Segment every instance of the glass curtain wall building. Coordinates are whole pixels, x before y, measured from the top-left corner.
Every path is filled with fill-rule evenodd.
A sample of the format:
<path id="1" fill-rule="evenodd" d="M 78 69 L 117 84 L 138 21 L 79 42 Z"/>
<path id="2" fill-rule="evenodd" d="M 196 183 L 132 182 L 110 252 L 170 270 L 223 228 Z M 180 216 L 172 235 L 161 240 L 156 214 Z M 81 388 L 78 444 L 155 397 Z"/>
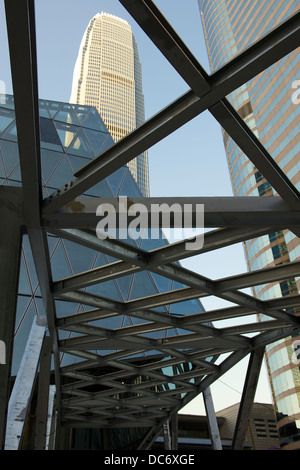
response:
<path id="1" fill-rule="evenodd" d="M 121 139 L 145 121 L 144 105 L 144 98 L 142 90 L 142 73 L 137 44 L 129 24 L 124 20 L 106 13 L 102 13 L 94 16 L 91 20 L 83 36 L 74 70 L 70 102 L 85 105 L 95 106 L 103 120 L 110 134 L 115 142 Z M 128 163 L 129 168 L 140 188 L 143 196 L 149 196 L 148 154 L 146 150 L 145 152 Z"/>
<path id="2" fill-rule="evenodd" d="M 299 105 L 294 98 L 299 70 L 299 61 L 300 57 L 299 48 L 227 96 L 230 102 L 296 187 L 300 189 L 299 128 Z M 213 73 L 277 25 L 299 10 L 299 2 L 288 0 L 281 1 L 219 0 L 198 0 L 210 64 Z M 284 339 L 267 347 L 266 356 L 274 402 L 277 409 L 282 440 L 282 444 L 292 448 L 300 448 L 300 378 L 299 367 L 293 361 L 297 337 Z M 300 253 L 299 238 L 289 231 L 283 230 L 255 239 L 245 243 L 245 252 L 249 269 L 254 270 L 286 263 L 299 259 Z M 234 196 L 267 196 L 276 194 L 274 190 L 252 163 L 229 136 L 223 131 L 224 143 L 234 192 Z M 262 300 L 299 293 L 300 278 L 292 278 L 281 282 L 275 282 L 254 288 L 254 294 Z M 292 313 L 299 314 L 296 308 Z M 262 314 L 258 320 L 264 319 Z"/>
<path id="3" fill-rule="evenodd" d="M 66 180 L 74 178 L 74 173 L 106 149 L 112 146 L 114 142 L 96 109 L 91 106 L 84 106 L 39 99 L 39 105 L 41 140 L 41 163 L 43 196 L 47 197 L 62 186 Z M 46 315 L 28 236 L 24 233 L 22 243 L 17 308 L 15 324 L 13 358 L 11 375 L 15 376 L 18 372 L 33 321 L 37 317 Z M 172 291 L 186 287 L 182 284 L 165 277 L 145 270 L 100 283 L 86 288 L 86 292 L 117 302 L 126 302 Z M 52 276 L 54 282 L 85 271 L 110 264 L 117 260 L 112 256 L 75 243 L 54 233 L 48 233 L 47 237 Z M 14 100 L 12 96 L 7 95 L 0 107 L 0 186 L 22 187 L 21 177 Z M 128 448 L 142 438 L 147 429 L 138 426 L 127 430 L 127 428 L 106 430 L 105 435 L 98 429 L 86 430 L 77 430 L 74 436 L 74 446 L 100 448 L 103 444 L 103 439 L 109 439 L 112 449 Z M 86 197 L 141 197 L 141 192 L 128 167 L 125 165 L 84 193 Z M 148 361 L 162 361 L 161 371 L 170 377 L 179 375 L 189 371 L 190 363 L 164 366 L 164 362 L 157 351 L 151 350 L 138 353 L 128 350 L 128 357 L 146 365 Z M 156 307 L 156 311 L 179 316 L 203 312 L 203 308 L 198 298 Z M 143 319 L 119 313 L 101 318 L 94 323 L 101 328 L 118 329 L 140 325 L 144 323 Z M 152 238 L 145 233 L 137 240 L 128 236 L 126 243 L 147 251 L 167 245 L 167 241 L 159 228 L 156 237 Z M 57 319 L 71 315 L 83 313 L 90 309 L 86 305 L 62 299 L 55 299 Z M 162 338 L 181 334 L 184 330 L 175 327 L 169 329 L 150 332 L 144 335 L 149 338 Z M 82 360 L 64 352 L 60 356 L 60 365 L 62 369 Z M 178 387 L 171 381 L 157 386 L 156 391 L 170 391 Z M 60 329 L 59 341 L 73 340 L 77 335 Z M 137 385 L 148 378 L 138 376 L 127 380 L 134 380 Z M 109 350 L 98 351 L 98 353 L 109 354 Z M 157 407 L 162 407 L 158 399 Z"/>

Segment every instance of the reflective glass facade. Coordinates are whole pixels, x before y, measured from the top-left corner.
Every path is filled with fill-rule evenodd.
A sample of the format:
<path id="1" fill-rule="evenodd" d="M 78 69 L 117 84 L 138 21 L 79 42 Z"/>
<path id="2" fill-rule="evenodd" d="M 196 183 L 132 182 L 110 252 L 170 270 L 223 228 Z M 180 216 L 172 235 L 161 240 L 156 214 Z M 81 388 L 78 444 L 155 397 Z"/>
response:
<path id="1" fill-rule="evenodd" d="M 129 24 L 124 20 L 109 14 L 101 13 L 92 18 L 83 36 L 74 70 L 72 89 L 70 102 L 95 106 L 106 125 L 114 141 L 118 141 L 144 122 L 144 97 L 142 91 L 142 72 L 137 45 Z M 137 182 L 144 196 L 149 196 L 148 156 L 147 151 L 128 163 L 131 172 Z"/>
<path id="2" fill-rule="evenodd" d="M 300 188 L 299 128 L 300 120 L 299 116 L 300 106 L 294 98 L 296 82 L 298 78 L 300 53 L 299 48 L 227 96 L 231 103 L 262 143 L 284 172 L 297 188 Z M 221 0 L 198 0 L 210 63 L 212 72 L 218 69 L 269 31 L 299 10 L 299 2 L 290 0 L 279 1 Z M 300 447 L 300 379 L 299 366 L 293 362 L 295 350 L 293 345 L 300 337 L 287 339 L 267 346 L 267 360 L 270 373 L 272 390 L 278 413 L 283 445 L 290 449 Z M 299 238 L 289 231 L 279 231 L 245 243 L 246 257 L 250 271 L 299 260 L 300 252 Z M 223 135 L 234 194 L 238 196 L 266 196 L 275 194 L 274 190 L 252 163 L 229 136 L 224 131 Z M 254 288 L 255 295 L 263 300 L 299 293 L 300 283 L 299 277 L 268 284 Z M 297 314 L 297 308 L 292 311 Z"/>
<path id="3" fill-rule="evenodd" d="M 113 144 L 113 140 L 95 108 L 90 106 L 73 105 L 45 100 L 39 100 L 40 118 L 42 175 L 44 196 L 48 196 L 68 181 L 74 179 L 73 173 Z M 45 315 L 42 299 L 28 238 L 24 234 L 22 250 L 17 313 L 15 331 L 15 343 L 12 373 L 16 375 L 32 323 L 34 315 Z M 131 274 L 85 288 L 87 292 L 94 293 L 104 298 L 122 302 L 134 300 L 178 289 L 186 286 L 168 278 L 146 271 Z M 113 257 L 48 233 L 48 243 L 53 281 L 60 279 L 117 261 Z M 6 96 L 5 102 L 0 107 L 0 184 L 6 186 L 21 186 L 20 169 L 14 110 L 14 101 L 12 96 Z M 124 196 L 141 197 L 141 192 L 128 167 L 125 165 L 85 193 L 84 196 L 114 197 Z M 154 307 L 154 311 L 184 315 L 203 312 L 203 308 L 198 299 L 176 302 L 166 306 Z M 112 329 L 141 324 L 145 321 L 136 317 L 120 314 L 113 314 L 97 321 L 97 326 Z M 129 237 L 124 241 L 147 251 L 168 244 L 160 230 L 156 239 L 142 237 L 136 240 Z M 58 318 L 86 311 L 88 306 L 62 300 L 56 300 L 56 312 Z M 160 338 L 185 333 L 181 329 L 171 328 L 166 330 L 159 329 L 143 335 L 149 338 Z M 182 373 L 180 364 L 173 366 L 163 362 L 168 360 L 168 356 L 163 356 L 161 371 L 167 375 L 176 375 Z M 148 356 L 160 353 L 150 350 L 135 355 L 137 360 L 147 360 Z M 75 333 L 65 333 L 60 329 L 60 341 L 77 335 Z M 174 383 L 165 383 L 160 385 L 161 389 L 166 391 L 175 387 Z M 61 358 L 61 366 L 68 365 L 70 358 L 64 353 Z M 132 352 L 128 350 L 128 356 L 132 358 Z M 136 380 L 148 380 L 139 376 Z M 102 354 L 107 354 L 112 351 L 105 350 Z M 71 360 L 74 364 L 74 355 Z"/>

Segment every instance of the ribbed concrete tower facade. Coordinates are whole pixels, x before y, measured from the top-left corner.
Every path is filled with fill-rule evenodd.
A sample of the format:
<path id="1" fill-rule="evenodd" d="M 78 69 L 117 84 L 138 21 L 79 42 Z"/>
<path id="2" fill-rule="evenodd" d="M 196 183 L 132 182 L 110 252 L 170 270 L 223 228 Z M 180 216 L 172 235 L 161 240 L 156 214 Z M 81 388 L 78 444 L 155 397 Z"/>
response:
<path id="1" fill-rule="evenodd" d="M 102 13 L 94 16 L 90 21 L 83 36 L 74 70 L 70 103 L 94 106 L 98 111 L 115 142 L 121 139 L 144 122 L 144 97 L 142 91 L 142 74 L 137 45 L 130 26 L 126 21 L 110 14 Z M 149 193 L 148 155 L 146 151 L 127 164 L 143 195 L 148 197 Z"/>
<path id="2" fill-rule="evenodd" d="M 300 57 L 299 48 L 230 94 L 228 98 L 233 106 L 262 143 L 286 175 L 299 191 L 300 185 L 299 131 L 300 123 L 300 105 L 295 98 L 295 86 L 298 82 Z M 299 2 L 291 0 L 198 0 L 210 63 L 211 71 L 214 72 L 265 34 L 299 10 Z M 300 448 L 300 382 L 299 363 L 296 359 L 295 351 L 300 339 L 298 335 L 267 346 L 266 352 L 274 403 L 277 409 L 282 439 L 282 445 L 286 449 Z M 300 240 L 292 232 L 283 230 L 244 243 L 249 270 L 255 270 L 300 260 Z M 274 195 L 275 191 L 252 163 L 231 138 L 224 131 L 223 136 L 233 189 L 235 196 L 265 196 Z M 259 286 L 254 288 L 255 295 L 262 300 L 296 294 L 300 292 L 300 278 L 292 278 Z M 299 316 L 299 309 L 293 308 L 291 312 Z M 265 319 L 263 315 L 259 319 Z"/>

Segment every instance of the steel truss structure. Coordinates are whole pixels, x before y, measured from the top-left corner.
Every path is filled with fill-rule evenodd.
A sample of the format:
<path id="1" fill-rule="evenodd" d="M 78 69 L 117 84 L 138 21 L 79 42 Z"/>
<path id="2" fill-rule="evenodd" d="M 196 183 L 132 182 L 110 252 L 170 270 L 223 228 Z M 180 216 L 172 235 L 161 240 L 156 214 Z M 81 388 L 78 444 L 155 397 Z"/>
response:
<path id="1" fill-rule="evenodd" d="M 5 4 L 21 167 L 22 188 L 15 188 L 23 207 L 18 223 L 28 234 L 47 316 L 55 374 L 57 422 L 61 427 L 82 428 L 143 427 L 149 429 L 139 448 L 147 448 L 163 425 L 194 397 L 208 389 L 210 385 L 245 357 L 249 356 L 249 365 L 232 448 L 241 448 L 246 431 L 247 417 L 252 402 L 266 345 L 291 335 L 299 335 L 300 320 L 290 309 L 300 306 L 300 295 L 263 301 L 240 291 L 244 288 L 291 278 L 300 275 L 300 261 L 218 280 L 210 279 L 182 267 L 178 261 L 279 230 L 288 229 L 300 236 L 300 194 L 226 99 L 228 94 L 292 51 L 299 42 L 300 28 L 300 13 L 293 16 L 212 75 L 207 74 L 151 0 L 119 0 L 189 86 L 189 91 L 77 172 L 72 180 L 46 200 L 41 197 L 41 175 L 34 0 L 6 0 Z M 205 234 L 204 245 L 196 251 L 184 249 L 186 240 L 147 252 L 119 240 L 98 238 L 95 231 L 96 221 L 95 208 L 102 200 L 81 197 L 85 191 L 201 113 L 209 111 L 260 171 L 278 194 L 273 197 L 176 199 L 180 205 L 191 202 L 205 205 L 205 227 L 214 228 Z M 85 287 L 142 270 L 148 270 L 184 284 L 186 288 L 122 303 L 85 292 Z M 54 283 L 52 279 L 46 237 L 49 232 L 73 242 L 110 255 L 118 260 L 110 265 L 72 276 Z M 168 315 L 157 311 L 156 307 L 211 295 L 230 301 L 235 306 L 186 316 Z M 121 313 L 141 319 L 144 323 L 117 329 L 104 329 L 93 325 L 93 321 Z M 64 299 L 84 304 L 90 311 L 57 319 L 55 309 L 55 299 Z M 222 328 L 214 326 L 214 322 L 224 319 L 237 319 L 260 313 L 267 315 L 270 321 L 242 323 L 236 326 Z M 151 339 L 145 333 L 177 328 L 183 331 L 179 336 Z M 60 355 L 63 351 L 82 360 L 72 365 L 61 368 Z M 59 329 L 75 333 L 75 337 L 59 340 Z M 133 201 L 145 204 L 169 202 L 166 198 Z M 154 351 L 155 355 L 143 360 L 136 357 L 141 351 Z M 177 367 L 180 373 L 168 374 L 164 367 Z M 104 355 L 97 354 L 98 349 L 110 351 Z M 50 368 L 49 361 L 43 361 L 44 367 Z"/>

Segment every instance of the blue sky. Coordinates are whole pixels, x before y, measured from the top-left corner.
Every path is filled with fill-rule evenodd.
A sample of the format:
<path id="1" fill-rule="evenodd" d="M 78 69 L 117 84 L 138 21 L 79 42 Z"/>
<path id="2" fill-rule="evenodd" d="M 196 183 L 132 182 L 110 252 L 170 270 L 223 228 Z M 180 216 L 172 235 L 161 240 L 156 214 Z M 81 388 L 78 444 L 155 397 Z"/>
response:
<path id="1" fill-rule="evenodd" d="M 103 11 L 120 17 L 128 21 L 131 26 L 137 42 L 142 66 L 146 119 L 149 118 L 186 92 L 188 87 L 117 0 L 50 0 L 36 0 L 37 37 L 38 47 L 38 82 L 40 98 L 62 101 L 69 101 L 74 66 L 83 34 L 91 18 L 97 13 Z M 151 196 L 232 196 L 232 190 L 220 126 L 209 113 L 205 112 L 149 150 L 150 186 Z M 197 0 L 157 0 L 156 4 L 204 68 L 209 72 L 209 67 Z M 216 279 L 245 272 L 246 267 L 243 249 L 241 245 L 220 250 L 216 253 L 203 255 L 186 260 L 183 265 L 212 279 Z M 211 387 L 217 411 L 240 400 L 247 361 L 243 361 L 239 366 L 223 377 Z M 7 93 L 12 93 L 5 26 L 5 18 L 3 0 L 1 0 L 0 19 L 0 80 L 5 81 Z M 262 377 L 255 401 L 271 401 L 264 365 Z M 202 302 L 208 310 L 229 305 L 230 304 L 211 297 Z M 198 399 L 186 408 L 187 412 L 199 414 L 204 411 L 202 399 Z"/>

